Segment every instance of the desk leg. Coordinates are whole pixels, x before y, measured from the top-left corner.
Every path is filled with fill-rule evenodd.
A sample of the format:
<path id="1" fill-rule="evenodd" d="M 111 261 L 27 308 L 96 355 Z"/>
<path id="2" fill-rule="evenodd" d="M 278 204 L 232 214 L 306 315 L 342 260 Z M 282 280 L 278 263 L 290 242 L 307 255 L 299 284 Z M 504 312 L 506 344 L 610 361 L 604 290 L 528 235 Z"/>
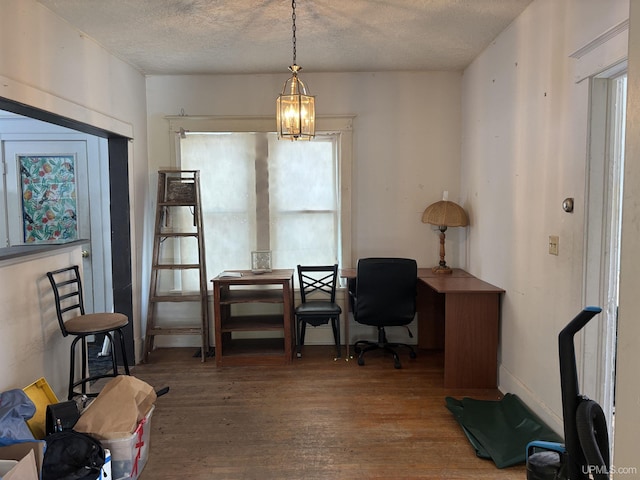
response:
<path id="1" fill-rule="evenodd" d="M 284 337 L 285 348 L 284 351 L 286 364 L 291 363 L 294 350 L 295 352 L 295 341 L 294 300 L 292 284 L 293 286 L 293 275 L 289 280 L 282 283 L 283 305 Z"/>

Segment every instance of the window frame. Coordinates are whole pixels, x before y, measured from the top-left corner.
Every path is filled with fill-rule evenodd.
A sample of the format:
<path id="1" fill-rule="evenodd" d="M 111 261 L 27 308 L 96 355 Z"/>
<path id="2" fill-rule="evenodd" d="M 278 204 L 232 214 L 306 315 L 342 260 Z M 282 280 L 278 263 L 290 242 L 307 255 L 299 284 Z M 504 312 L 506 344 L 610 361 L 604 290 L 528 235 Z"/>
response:
<path id="1" fill-rule="evenodd" d="M 339 165 L 338 192 L 340 230 L 339 249 L 338 253 L 340 266 L 349 268 L 352 264 L 352 232 L 351 213 L 352 155 L 353 137 L 352 133 L 353 115 L 340 115 L 336 116 L 320 116 L 316 118 L 316 134 L 338 134 L 337 151 Z M 242 116 L 184 116 L 165 116 L 169 124 L 170 158 L 172 167 L 179 168 L 180 162 L 180 138 L 181 132 L 217 132 L 221 133 L 230 132 L 275 132 L 275 123 L 273 117 Z"/>

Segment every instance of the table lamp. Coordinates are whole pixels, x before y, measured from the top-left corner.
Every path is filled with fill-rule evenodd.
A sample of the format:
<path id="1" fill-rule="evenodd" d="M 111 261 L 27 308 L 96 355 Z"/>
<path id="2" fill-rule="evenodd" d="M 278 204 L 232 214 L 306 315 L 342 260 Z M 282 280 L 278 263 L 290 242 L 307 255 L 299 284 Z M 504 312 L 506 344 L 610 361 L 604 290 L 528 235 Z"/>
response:
<path id="1" fill-rule="evenodd" d="M 445 232 L 448 227 L 456 227 L 468 225 L 468 218 L 466 213 L 462 207 L 455 203 L 447 200 L 447 192 L 445 192 L 444 199 L 428 206 L 425 210 L 422 217 L 422 222 L 434 225 L 438 227 L 440 231 L 440 260 L 439 265 L 432 268 L 432 271 L 437 274 L 452 274 L 451 268 L 446 265 L 445 258 Z"/>

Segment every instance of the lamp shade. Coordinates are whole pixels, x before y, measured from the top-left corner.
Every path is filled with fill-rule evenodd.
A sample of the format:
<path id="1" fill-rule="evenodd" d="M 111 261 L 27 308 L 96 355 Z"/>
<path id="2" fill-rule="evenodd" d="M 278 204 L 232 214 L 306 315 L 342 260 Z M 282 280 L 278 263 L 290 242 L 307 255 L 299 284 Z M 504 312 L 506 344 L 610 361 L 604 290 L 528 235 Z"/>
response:
<path id="1" fill-rule="evenodd" d="M 468 226 L 468 218 L 466 213 L 462 207 L 455 203 L 447 200 L 441 200 L 430 205 L 426 208 L 422 216 L 422 222 L 442 227 L 453 227 Z"/>

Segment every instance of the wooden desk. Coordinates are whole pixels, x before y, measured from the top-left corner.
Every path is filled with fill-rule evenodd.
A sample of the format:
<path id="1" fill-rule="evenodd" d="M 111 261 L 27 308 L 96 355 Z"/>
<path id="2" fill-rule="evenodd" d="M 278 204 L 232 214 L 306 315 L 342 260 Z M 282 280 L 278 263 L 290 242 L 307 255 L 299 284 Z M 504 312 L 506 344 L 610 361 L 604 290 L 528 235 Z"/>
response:
<path id="1" fill-rule="evenodd" d="M 295 339 L 293 333 L 294 298 L 293 291 L 293 269 L 282 269 L 255 275 L 249 270 L 235 270 L 242 273 L 242 277 L 216 277 L 212 279 L 214 296 L 215 354 L 217 366 L 238 365 L 258 365 L 287 364 L 291 363 Z M 232 315 L 231 305 L 246 303 L 282 304 L 283 314 Z M 250 339 L 232 339 L 233 332 L 277 332 L 282 334 L 282 338 Z"/>
<path id="2" fill-rule="evenodd" d="M 497 356 L 499 333 L 500 297 L 504 290 L 481 280 L 462 270 L 456 268 L 451 275 L 436 275 L 429 269 L 420 268 L 418 274 L 418 318 L 419 324 L 418 343 L 421 348 L 444 348 L 445 361 L 444 372 L 444 385 L 448 388 L 497 388 Z"/>
<path id="3" fill-rule="evenodd" d="M 504 290 L 479 279 L 461 269 L 455 269 L 451 275 L 434 274 L 430 268 L 418 268 L 417 310 L 418 314 L 418 346 L 423 349 L 444 349 L 445 360 L 444 371 L 444 386 L 448 388 L 497 388 L 497 355 L 499 331 L 500 297 Z M 346 278 L 356 278 L 356 269 L 342 269 L 339 276 Z M 347 329 L 345 336 L 349 338 Z"/>

